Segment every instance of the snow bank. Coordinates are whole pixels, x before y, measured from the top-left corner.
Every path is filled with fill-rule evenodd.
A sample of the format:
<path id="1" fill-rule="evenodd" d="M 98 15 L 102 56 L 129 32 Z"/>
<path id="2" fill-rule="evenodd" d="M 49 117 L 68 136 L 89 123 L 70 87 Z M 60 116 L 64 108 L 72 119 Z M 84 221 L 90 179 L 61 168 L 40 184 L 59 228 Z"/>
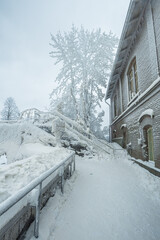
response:
<path id="1" fill-rule="evenodd" d="M 72 151 L 67 150 L 67 149 L 55 147 L 56 148 L 44 146 L 41 144 L 39 144 L 35 146 L 37 152 L 42 152 L 39 154 L 35 154 L 34 156 L 6 165 L 1 165 L 0 168 L 0 202 L 4 201 L 6 199 L 11 195 L 12 195 L 20 189 L 27 185 L 30 182 L 41 174 L 49 169 L 58 163 L 66 158 L 71 152 Z M 30 145 L 26 146 L 25 146 L 27 151 L 27 147 L 31 149 L 29 150 L 32 152 L 34 145 Z"/>
<path id="2" fill-rule="evenodd" d="M 43 112 L 43 115 L 45 115 L 45 120 L 41 118 L 37 119 L 38 120 L 34 122 L 35 125 L 49 133 L 53 134 L 56 138 L 56 142 L 59 143 L 61 138 L 61 144 L 66 147 L 68 148 L 75 149 L 76 153 L 81 155 L 83 156 L 85 152 L 90 152 L 94 149 L 100 149 L 105 152 L 109 153 L 113 152 L 111 144 L 110 144 L 106 141 L 101 141 L 98 139 L 90 132 L 89 131 L 84 124 L 75 121 L 65 116 L 59 112 L 55 110 L 53 113 Z M 55 128 L 55 126 L 57 122 L 61 122 L 63 126 L 64 127 L 59 127 Z M 35 109 L 29 109 L 31 110 L 26 110 L 26 112 L 31 111 Z M 41 111 L 39 111 L 39 115 L 41 115 Z M 37 108 L 36 111 L 38 111 Z M 45 121 L 40 121 L 43 120 Z"/>
<path id="3" fill-rule="evenodd" d="M 36 125 L 37 126 L 49 132 L 49 131 L 53 133 L 56 137 L 56 133 L 54 125 L 57 120 L 57 119 L 61 119 L 65 125 L 60 131 L 62 132 L 61 137 L 61 144 L 66 147 L 75 150 L 77 155 L 78 154 L 83 155 L 87 153 L 88 154 L 92 152 L 93 153 L 98 150 L 98 152 L 101 148 L 101 151 L 112 153 L 113 152 L 112 147 L 112 145 L 106 141 L 97 139 L 95 136 L 90 134 L 90 139 L 88 134 L 86 134 L 86 130 L 82 128 L 82 126 L 74 121 L 66 117 L 59 113 L 58 112 L 59 115 L 53 121 L 53 119 L 47 122 L 42 124 L 40 123 L 35 123 Z"/>
<path id="4" fill-rule="evenodd" d="M 149 171 L 135 163 L 131 160 L 131 156 L 129 155 L 128 154 L 126 150 L 122 148 L 118 144 L 114 143 L 115 151 L 115 157 L 117 161 L 122 162 L 130 168 L 130 170 L 134 171 L 137 179 L 139 183 L 146 193 L 150 194 L 151 198 L 156 202 L 159 202 L 160 196 L 160 178 L 150 173 Z M 149 162 L 145 162 L 139 159 L 136 161 L 138 161 L 154 169 L 158 170 L 158 169 L 153 167 L 153 163 Z"/>
<path id="5" fill-rule="evenodd" d="M 63 120 L 67 123 L 70 125 L 68 126 L 72 126 L 71 127 L 76 129 L 77 131 L 86 135 L 87 130 L 85 126 L 80 124 L 81 123 L 78 123 L 75 121 L 65 116 L 57 111 L 54 111 L 54 114 Z"/>
<path id="6" fill-rule="evenodd" d="M 40 143 L 47 146 L 55 146 L 56 144 L 55 139 L 53 136 L 42 130 L 30 123 L 22 123 L 8 124 L 0 123 L 0 155 L 4 154 L 5 153 L 7 157 L 8 163 L 10 163 L 23 158 L 30 156 L 30 154 L 28 155 L 26 154 L 26 150 L 24 156 L 23 155 L 22 148 L 23 148 L 25 144 L 32 143 Z"/>
<path id="7" fill-rule="evenodd" d="M 0 156 L 0 166 L 2 164 L 6 164 L 7 163 L 7 159 L 5 154 L 4 154 Z"/>
<path id="8" fill-rule="evenodd" d="M 140 185 L 144 188 L 144 191 L 150 193 L 151 198 L 156 202 L 159 202 L 160 196 L 160 178 L 152 174 L 147 170 L 143 168 L 136 164 L 134 164 L 135 174 L 136 172 L 137 177 L 139 180 Z"/>
<path id="9" fill-rule="evenodd" d="M 42 240 L 49 239 L 51 235 L 51 232 L 55 230 L 54 229 L 57 219 L 72 191 L 74 185 L 77 178 L 78 174 L 76 171 L 70 180 L 66 180 L 65 184 L 64 186 L 65 190 L 62 197 L 62 195 L 60 189 L 57 189 L 55 196 L 52 198 L 50 198 L 45 207 L 42 209 L 40 217 L 39 237 L 39 240 Z M 30 227 L 25 236 L 25 240 L 35 240 L 37 239 L 33 236 L 34 228 L 34 223 L 32 223 Z"/>

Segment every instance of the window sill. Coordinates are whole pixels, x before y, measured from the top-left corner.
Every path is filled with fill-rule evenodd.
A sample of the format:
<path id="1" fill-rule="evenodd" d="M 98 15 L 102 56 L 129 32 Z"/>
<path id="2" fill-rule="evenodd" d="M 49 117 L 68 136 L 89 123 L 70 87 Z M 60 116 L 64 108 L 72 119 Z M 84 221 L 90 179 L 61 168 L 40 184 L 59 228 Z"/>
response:
<path id="1" fill-rule="evenodd" d="M 130 104 L 132 103 L 137 99 L 140 94 L 140 90 L 137 94 L 136 92 L 136 95 L 131 99 L 127 105 L 128 106 L 132 105 Z"/>

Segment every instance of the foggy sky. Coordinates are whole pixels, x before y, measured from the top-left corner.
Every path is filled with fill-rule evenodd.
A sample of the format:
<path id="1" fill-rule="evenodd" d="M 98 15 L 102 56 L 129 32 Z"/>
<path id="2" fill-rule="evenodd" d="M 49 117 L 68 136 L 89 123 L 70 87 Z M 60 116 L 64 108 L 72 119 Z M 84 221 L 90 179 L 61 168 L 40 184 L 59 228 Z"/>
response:
<path id="1" fill-rule="evenodd" d="M 69 31 L 73 23 L 77 27 L 83 26 L 90 30 L 100 28 L 107 33 L 111 30 L 115 34 L 120 37 L 126 14 L 130 0 L 58 0 L 0 0 L 0 111 L 2 110 L 5 99 L 10 96 L 14 98 L 18 107 L 21 111 L 27 108 L 35 107 L 41 110 L 45 110 L 49 105 L 49 96 L 54 86 L 54 81 L 58 72 L 57 68 L 54 64 L 53 59 L 49 57 L 49 52 L 53 49 L 49 46 L 50 40 L 50 33 L 54 34 L 58 31 Z"/>

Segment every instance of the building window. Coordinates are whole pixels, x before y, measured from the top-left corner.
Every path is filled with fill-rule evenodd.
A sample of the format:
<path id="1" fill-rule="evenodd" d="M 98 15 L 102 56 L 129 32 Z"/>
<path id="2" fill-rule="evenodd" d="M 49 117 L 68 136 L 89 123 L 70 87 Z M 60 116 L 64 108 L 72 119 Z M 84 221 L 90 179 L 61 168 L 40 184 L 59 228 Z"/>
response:
<path id="1" fill-rule="evenodd" d="M 114 100 L 114 116 L 115 118 L 118 114 L 117 111 L 118 113 L 117 104 L 117 95 L 115 93 Z"/>
<path id="2" fill-rule="evenodd" d="M 138 120 L 139 121 L 140 129 L 140 140 L 139 138 L 141 144 L 142 152 L 145 161 L 146 160 L 150 160 L 154 161 L 154 139 L 153 126 L 153 122 L 154 114 L 153 109 L 146 109 L 146 110 L 142 112 Z"/>
<path id="3" fill-rule="evenodd" d="M 131 100 L 136 94 L 137 92 L 138 94 L 138 76 L 137 71 L 136 58 L 134 58 L 130 64 L 127 75 L 128 77 L 128 85 L 129 97 L 129 101 L 131 101 Z"/>
<path id="4" fill-rule="evenodd" d="M 152 126 L 148 125 L 149 126 L 145 126 L 143 129 L 143 134 L 144 140 L 143 138 L 144 144 L 144 152 L 145 160 L 150 160 L 154 161 L 154 153 L 153 138 L 153 133 Z"/>

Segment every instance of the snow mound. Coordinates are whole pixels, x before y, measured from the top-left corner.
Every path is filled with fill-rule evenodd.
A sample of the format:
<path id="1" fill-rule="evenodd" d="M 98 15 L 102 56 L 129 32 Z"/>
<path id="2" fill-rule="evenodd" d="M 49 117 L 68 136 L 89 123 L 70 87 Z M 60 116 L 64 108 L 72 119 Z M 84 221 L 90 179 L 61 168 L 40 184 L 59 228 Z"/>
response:
<path id="1" fill-rule="evenodd" d="M 0 164 L 6 164 L 7 163 L 7 159 L 5 154 L 3 155 L 1 155 L 0 158 Z"/>
<path id="2" fill-rule="evenodd" d="M 6 154 L 7 159 L 9 163 L 22 159 L 25 157 L 31 156 L 29 155 L 31 154 L 27 155 L 27 151 L 26 150 L 28 148 L 23 145 L 27 144 L 32 143 L 37 143 L 41 144 L 45 146 L 55 146 L 56 144 L 55 138 L 51 135 L 37 127 L 30 123 L 14 123 L 12 124 L 0 123 L 0 156 Z M 23 157 L 23 153 L 22 149 L 25 149 L 25 153 Z M 32 153 L 34 154 L 33 147 L 32 149 Z M 37 153 L 37 150 L 35 150 L 35 153 Z"/>
<path id="3" fill-rule="evenodd" d="M 26 109 L 21 115 L 20 121 L 26 121 L 26 120 L 31 122 L 35 125 L 48 133 L 49 133 L 55 137 L 57 144 L 58 144 L 70 149 L 74 149 L 76 153 L 77 154 L 81 156 L 92 153 L 94 154 L 97 150 L 100 151 L 106 152 L 110 154 L 113 152 L 113 148 L 111 144 L 106 141 L 101 140 L 96 138 L 91 132 L 85 125 L 82 121 L 77 121 L 73 120 L 68 117 L 64 116 L 63 114 L 56 110 L 52 112 L 44 112 L 40 111 L 37 109 Z M 58 122 L 61 122 L 63 126 L 60 126 Z"/>
<path id="4" fill-rule="evenodd" d="M 15 193 L 20 189 L 27 185 L 28 184 L 34 179 L 44 172 L 51 168 L 55 165 L 64 160 L 64 159 L 72 152 L 66 149 L 57 147 L 53 148 L 54 147 L 48 147 L 41 144 L 29 144 L 25 146 L 24 147 L 27 152 L 28 152 L 27 148 L 28 148 L 32 149 L 30 151 L 32 152 L 34 146 L 40 153 L 28 158 L 24 159 L 20 161 L 17 161 L 7 165 L 1 165 L 0 168 L 0 202 L 4 201 L 6 199 L 11 195 Z"/>
<path id="5" fill-rule="evenodd" d="M 70 149 L 74 149 L 76 153 L 77 154 L 81 156 L 87 155 L 91 153 L 93 154 L 98 151 L 103 151 L 105 154 L 106 152 L 110 154 L 113 152 L 113 148 L 111 144 L 104 140 L 97 139 L 95 136 L 88 132 L 87 131 L 83 126 L 76 122 L 55 111 L 55 116 L 57 113 L 57 117 L 42 123 L 38 122 L 33 123 L 40 128 L 56 136 L 56 131 L 54 126 L 54 122 L 58 119 L 64 123 L 64 129 L 62 131 L 61 138 L 61 142 L 62 146 L 63 146 Z"/>

